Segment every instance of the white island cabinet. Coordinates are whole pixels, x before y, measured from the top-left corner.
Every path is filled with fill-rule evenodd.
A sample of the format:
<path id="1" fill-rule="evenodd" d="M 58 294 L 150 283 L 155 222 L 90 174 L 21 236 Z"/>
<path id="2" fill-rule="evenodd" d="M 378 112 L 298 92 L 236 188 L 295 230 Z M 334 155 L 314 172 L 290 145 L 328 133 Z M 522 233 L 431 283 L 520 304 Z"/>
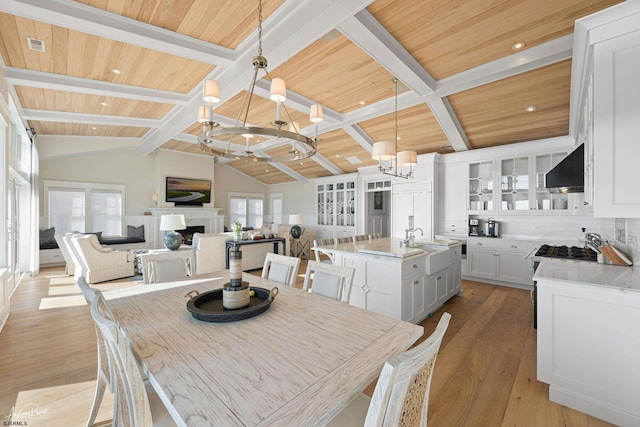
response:
<path id="1" fill-rule="evenodd" d="M 549 384 L 549 400 L 556 402 L 620 426 L 640 426 L 640 327 L 640 269 L 607 265 L 588 262 L 544 258 L 536 272 L 538 317 L 537 326 L 537 374 L 538 380 Z"/>
<path id="2" fill-rule="evenodd" d="M 370 310 L 397 319 L 415 323 L 419 323 L 445 303 L 451 297 L 461 292 L 461 247 L 458 241 L 430 240 L 423 240 L 416 242 L 416 247 L 408 248 L 399 246 L 401 239 L 383 238 L 370 241 L 338 244 L 322 247 L 323 251 L 332 253 L 336 264 L 355 268 L 355 273 L 350 300 L 351 305 Z"/>

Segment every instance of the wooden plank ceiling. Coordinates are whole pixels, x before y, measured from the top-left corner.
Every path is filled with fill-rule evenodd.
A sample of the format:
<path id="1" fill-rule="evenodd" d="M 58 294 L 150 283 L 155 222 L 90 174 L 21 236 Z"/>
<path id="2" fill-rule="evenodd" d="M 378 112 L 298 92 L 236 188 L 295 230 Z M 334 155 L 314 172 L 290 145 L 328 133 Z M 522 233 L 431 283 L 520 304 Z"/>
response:
<path id="1" fill-rule="evenodd" d="M 395 139 L 393 77 L 400 78 L 407 91 L 398 96 L 398 147 L 424 153 L 481 148 L 568 134 L 569 96 L 573 21 L 622 1 L 614 0 L 503 1 L 499 0 L 354 0 L 334 2 L 263 0 L 263 54 L 269 61 L 269 75 L 286 79 L 288 121 L 297 121 L 305 135 L 313 135 L 314 127 L 308 118 L 309 106 L 317 102 L 323 106 L 326 120 L 319 125 L 318 154 L 310 159 L 279 164 L 219 158 L 215 160 L 267 184 L 307 180 L 339 173 L 356 172 L 359 167 L 376 165 L 370 155 L 373 141 Z M 250 64 L 257 51 L 257 1 L 213 0 L 81 0 L 65 2 L 34 2 L 27 0 L 0 2 L 0 56 L 9 88 L 27 125 L 42 135 L 82 136 L 140 137 L 140 152 L 146 154 L 160 148 L 206 155 L 196 144 L 202 128 L 195 120 L 205 78 L 215 78 L 220 84 L 223 101 L 213 106 L 216 119 L 225 125 L 235 124 L 250 82 Z M 247 122 L 265 127 L 275 119 L 275 104 L 268 99 L 269 83 L 260 74 Z M 261 156 L 280 157 L 290 148 L 286 140 L 270 146 L 262 137 L 249 140 Z M 44 41 L 44 53 L 28 49 L 27 37 Z M 511 48 L 518 42 L 526 43 L 521 50 Z M 530 105 L 537 107 L 532 113 L 523 110 Z"/>

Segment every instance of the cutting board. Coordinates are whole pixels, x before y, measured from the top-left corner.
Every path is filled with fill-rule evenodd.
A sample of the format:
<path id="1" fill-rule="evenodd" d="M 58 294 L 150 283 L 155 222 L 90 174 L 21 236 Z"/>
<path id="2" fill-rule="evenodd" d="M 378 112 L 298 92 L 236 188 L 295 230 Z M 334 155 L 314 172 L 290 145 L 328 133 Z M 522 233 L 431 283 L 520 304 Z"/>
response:
<path id="1" fill-rule="evenodd" d="M 623 266 L 629 266 L 633 264 L 630 259 L 629 259 L 622 253 L 610 245 L 606 245 L 599 248 L 600 252 L 612 261 L 613 264 Z"/>

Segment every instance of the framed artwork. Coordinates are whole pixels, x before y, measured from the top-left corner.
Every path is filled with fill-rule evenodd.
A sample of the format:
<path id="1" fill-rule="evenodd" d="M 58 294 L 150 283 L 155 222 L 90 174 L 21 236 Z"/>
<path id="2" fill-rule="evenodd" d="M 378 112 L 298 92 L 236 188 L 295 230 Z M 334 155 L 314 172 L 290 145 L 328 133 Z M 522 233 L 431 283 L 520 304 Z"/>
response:
<path id="1" fill-rule="evenodd" d="M 373 193 L 373 201 L 371 207 L 371 213 L 374 214 L 384 214 L 385 212 L 385 203 L 384 198 L 385 196 L 383 191 L 377 191 Z"/>

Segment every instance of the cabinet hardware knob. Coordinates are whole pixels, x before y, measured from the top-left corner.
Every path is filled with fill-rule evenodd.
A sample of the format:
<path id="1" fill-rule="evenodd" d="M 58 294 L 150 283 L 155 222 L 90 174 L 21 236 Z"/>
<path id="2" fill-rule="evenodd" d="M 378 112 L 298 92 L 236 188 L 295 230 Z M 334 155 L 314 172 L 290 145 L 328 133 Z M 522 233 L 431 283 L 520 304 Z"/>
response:
<path id="1" fill-rule="evenodd" d="M 588 201 L 584 201 L 583 204 L 585 206 L 586 206 L 590 203 Z"/>
<path id="2" fill-rule="evenodd" d="M 478 241 L 477 245 L 481 246 L 484 244 L 479 242 Z"/>
<path id="3" fill-rule="evenodd" d="M 419 281 L 415 280 L 417 281 L 413 281 L 414 286 L 415 285 L 419 284 Z"/>
<path id="4" fill-rule="evenodd" d="M 415 263 L 413 266 L 414 269 L 417 269 L 418 267 Z"/>
<path id="5" fill-rule="evenodd" d="M 441 276 L 439 276 L 438 275 L 437 280 L 441 280 Z"/>
<path id="6" fill-rule="evenodd" d="M 517 248 L 517 245 L 512 245 L 509 247 L 513 248 Z"/>

